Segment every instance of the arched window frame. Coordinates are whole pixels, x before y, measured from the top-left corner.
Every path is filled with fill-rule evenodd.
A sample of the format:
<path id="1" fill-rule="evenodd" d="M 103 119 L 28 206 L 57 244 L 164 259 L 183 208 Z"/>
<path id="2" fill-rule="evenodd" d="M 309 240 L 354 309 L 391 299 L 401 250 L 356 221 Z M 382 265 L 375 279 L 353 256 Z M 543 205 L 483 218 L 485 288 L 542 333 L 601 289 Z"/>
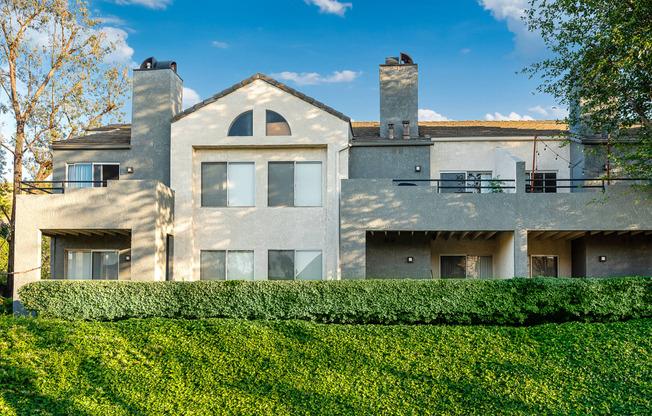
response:
<path id="1" fill-rule="evenodd" d="M 253 136 L 253 110 L 247 110 L 240 114 L 234 119 L 229 127 L 227 135 L 229 137 L 246 137 Z M 244 135 L 240 135 L 232 134 L 232 131 L 234 127 L 239 120 L 246 115 L 250 115 L 250 128 L 251 134 Z"/>
<path id="2" fill-rule="evenodd" d="M 287 119 L 277 112 L 272 110 L 267 109 L 265 114 L 266 116 L 266 136 L 292 136 L 292 130 Z M 284 131 L 282 126 L 280 129 L 282 134 L 275 133 L 270 131 L 270 123 L 278 124 L 284 123 L 287 127 L 287 134 L 285 134 L 285 129 Z M 269 122 L 269 118 L 270 114 L 276 116 L 282 120 L 282 121 Z"/>

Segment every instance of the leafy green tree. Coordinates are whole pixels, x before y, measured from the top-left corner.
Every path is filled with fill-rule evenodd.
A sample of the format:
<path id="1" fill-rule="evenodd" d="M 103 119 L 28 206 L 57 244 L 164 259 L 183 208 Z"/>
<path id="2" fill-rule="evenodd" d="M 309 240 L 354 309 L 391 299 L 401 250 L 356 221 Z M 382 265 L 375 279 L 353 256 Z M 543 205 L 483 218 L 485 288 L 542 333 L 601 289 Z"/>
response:
<path id="1" fill-rule="evenodd" d="M 568 105 L 572 109 L 566 121 L 571 125 L 579 127 L 570 131 L 570 135 L 591 136 L 597 135 L 608 138 L 615 151 L 609 153 L 610 164 L 626 176 L 646 179 L 642 185 L 635 185 L 648 194 L 652 190 L 652 0 L 529 0 L 529 7 L 524 14 L 524 20 L 529 30 L 540 33 L 552 56 L 523 70 L 532 77 L 538 75 L 543 79 L 538 91 L 551 94 L 561 103 Z"/>
<path id="2" fill-rule="evenodd" d="M 23 178 L 23 169 L 27 168 L 35 180 L 43 180 L 51 173 L 52 165 L 49 147 L 53 141 L 63 140 L 80 134 L 86 129 L 121 116 L 120 109 L 124 104 L 124 95 L 130 84 L 127 69 L 110 61 L 110 54 L 117 48 L 99 28 L 101 21 L 93 17 L 82 0 L 0 0 L 0 110 L 11 115 L 16 127 L 11 138 L 2 138 L 1 144 L 9 153 L 13 161 L 13 177 L 8 260 L 8 293 L 12 290 L 13 271 L 14 248 L 15 198 L 19 191 L 19 185 Z"/>

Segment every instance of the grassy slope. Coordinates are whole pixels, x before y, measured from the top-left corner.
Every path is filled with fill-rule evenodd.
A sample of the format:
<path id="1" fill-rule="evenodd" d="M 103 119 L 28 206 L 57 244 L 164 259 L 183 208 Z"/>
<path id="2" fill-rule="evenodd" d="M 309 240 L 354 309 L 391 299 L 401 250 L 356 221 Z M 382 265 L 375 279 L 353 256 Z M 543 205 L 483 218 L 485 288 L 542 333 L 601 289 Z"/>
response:
<path id="1" fill-rule="evenodd" d="M 183 414 L 256 415 L 313 414 L 317 415 L 530 414 L 648 414 L 652 406 L 652 319 L 605 324 L 565 323 L 532 327 L 394 326 L 369 326 L 324 325 L 293 321 L 268 323 L 225 320 L 130 320 L 113 323 L 70 322 L 0 317 L 0 414 L 53 414 L 96 415 Z"/>

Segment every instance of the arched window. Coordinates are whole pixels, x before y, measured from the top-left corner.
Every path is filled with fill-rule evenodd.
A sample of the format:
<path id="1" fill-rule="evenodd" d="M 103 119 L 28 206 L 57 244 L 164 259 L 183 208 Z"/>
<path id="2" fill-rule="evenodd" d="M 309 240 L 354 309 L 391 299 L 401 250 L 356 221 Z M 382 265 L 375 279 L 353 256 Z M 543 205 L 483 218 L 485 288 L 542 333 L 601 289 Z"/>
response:
<path id="1" fill-rule="evenodd" d="M 253 111 L 251 110 L 240 114 L 233 122 L 228 132 L 228 136 L 253 136 Z"/>
<path id="2" fill-rule="evenodd" d="M 270 110 L 266 110 L 266 136 L 291 136 L 291 130 L 289 125 L 285 118 L 279 114 L 275 112 Z"/>

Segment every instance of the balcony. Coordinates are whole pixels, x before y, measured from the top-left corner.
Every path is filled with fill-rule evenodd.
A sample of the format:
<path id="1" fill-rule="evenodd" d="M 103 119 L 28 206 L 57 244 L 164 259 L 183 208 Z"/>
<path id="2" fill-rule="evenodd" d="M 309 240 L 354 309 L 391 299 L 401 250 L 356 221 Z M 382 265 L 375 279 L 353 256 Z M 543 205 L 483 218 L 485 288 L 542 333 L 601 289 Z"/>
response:
<path id="1" fill-rule="evenodd" d="M 30 195 L 57 194 L 61 194 L 65 193 L 65 190 L 71 188 L 105 188 L 108 184 L 107 179 L 102 181 L 21 181 L 19 185 L 19 190 L 21 194 Z"/>

